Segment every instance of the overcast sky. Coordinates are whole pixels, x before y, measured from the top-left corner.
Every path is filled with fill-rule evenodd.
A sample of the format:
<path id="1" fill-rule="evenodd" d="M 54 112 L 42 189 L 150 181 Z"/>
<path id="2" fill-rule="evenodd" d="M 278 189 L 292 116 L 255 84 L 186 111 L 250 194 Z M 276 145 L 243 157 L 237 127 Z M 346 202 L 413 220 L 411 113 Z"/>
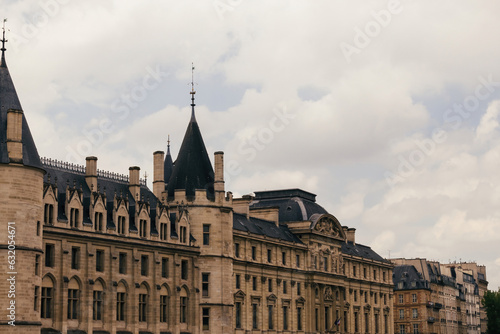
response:
<path id="1" fill-rule="evenodd" d="M 211 157 L 218 150 L 225 151 L 226 189 L 239 196 L 255 191 L 298 187 L 317 194 L 317 201 L 345 225 L 356 228 L 357 242 L 368 245 L 385 257 L 421 257 L 441 261 L 473 261 L 486 266 L 490 290 L 500 287 L 500 45 L 498 41 L 500 3 L 496 1 L 265 1 L 225 0 L 193 1 L 137 1 L 1 0 L 2 16 L 8 18 L 7 62 L 41 156 L 84 164 L 86 156 L 96 155 L 100 169 L 127 174 L 130 166 L 137 165 L 152 178 L 152 152 L 166 149 L 168 134 L 171 139 L 171 150 L 175 159 L 190 117 L 191 62 L 195 65 L 196 115 Z"/>

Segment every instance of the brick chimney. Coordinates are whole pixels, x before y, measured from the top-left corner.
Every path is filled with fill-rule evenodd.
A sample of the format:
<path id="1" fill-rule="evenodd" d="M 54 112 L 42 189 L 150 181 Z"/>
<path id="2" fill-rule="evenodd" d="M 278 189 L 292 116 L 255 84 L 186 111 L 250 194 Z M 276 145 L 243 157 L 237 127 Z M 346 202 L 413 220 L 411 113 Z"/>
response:
<path id="1" fill-rule="evenodd" d="M 89 188 L 90 188 L 92 192 L 97 192 L 97 157 L 93 156 L 89 156 L 91 157 L 86 157 L 86 166 L 85 173 L 86 171 L 85 179 Z"/>
<path id="2" fill-rule="evenodd" d="M 154 159 L 153 192 L 156 197 L 161 200 L 162 193 L 165 192 L 164 168 L 164 151 L 157 151 L 153 153 Z"/>
<path id="3" fill-rule="evenodd" d="M 140 179 L 139 181 L 140 175 L 140 167 L 136 166 L 133 166 L 129 168 L 129 190 L 135 200 L 140 200 Z"/>
<path id="4" fill-rule="evenodd" d="M 215 166 L 214 191 L 215 190 L 216 192 L 220 191 L 224 192 L 225 191 L 224 182 L 224 154 L 222 151 L 214 152 Z"/>

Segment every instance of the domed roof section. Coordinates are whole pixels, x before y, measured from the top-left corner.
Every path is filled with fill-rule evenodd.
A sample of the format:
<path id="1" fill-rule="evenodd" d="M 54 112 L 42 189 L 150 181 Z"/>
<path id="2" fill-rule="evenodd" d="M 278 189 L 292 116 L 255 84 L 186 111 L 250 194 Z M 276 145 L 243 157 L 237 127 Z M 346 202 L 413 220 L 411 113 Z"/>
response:
<path id="1" fill-rule="evenodd" d="M 7 148 L 7 114 L 10 109 L 19 111 L 23 111 L 5 60 L 5 47 L 2 45 L 2 55 L 0 67 L 0 163 L 9 163 L 10 160 Z M 37 149 L 27 122 L 23 112 L 22 119 L 22 139 L 23 159 L 22 163 L 25 165 L 42 169 L 42 165 L 38 154 Z"/>
<path id="2" fill-rule="evenodd" d="M 327 214 L 328 212 L 316 202 L 316 195 L 300 189 L 287 189 L 283 190 L 276 190 L 255 192 L 255 197 L 250 207 L 252 208 L 279 207 L 279 221 L 284 222 L 301 221 L 310 220 L 312 215 L 317 214 Z"/>
<path id="3" fill-rule="evenodd" d="M 168 197 L 173 199 L 175 190 L 185 190 L 187 197 L 195 196 L 195 189 L 206 189 L 208 199 L 215 200 L 214 183 L 214 171 L 209 158 L 199 127 L 194 114 L 194 100 L 193 98 L 191 119 L 185 134 L 177 159 L 173 168 L 167 188 Z"/>

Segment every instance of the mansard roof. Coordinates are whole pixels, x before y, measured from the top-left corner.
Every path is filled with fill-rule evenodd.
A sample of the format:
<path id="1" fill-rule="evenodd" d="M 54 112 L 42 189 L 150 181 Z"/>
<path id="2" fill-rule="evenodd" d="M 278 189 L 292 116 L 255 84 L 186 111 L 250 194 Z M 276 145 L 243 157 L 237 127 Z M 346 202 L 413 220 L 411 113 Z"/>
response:
<path id="1" fill-rule="evenodd" d="M 351 242 L 351 241 L 342 242 L 341 251 L 344 254 L 354 256 L 365 258 L 371 260 L 390 263 L 383 258 L 369 247 L 361 244 Z"/>
<path id="2" fill-rule="evenodd" d="M 312 215 L 317 214 L 324 214 L 329 213 L 322 207 L 316 203 L 316 195 L 300 189 L 285 189 L 283 190 L 261 191 L 255 193 L 255 197 L 251 204 L 250 208 L 279 207 L 279 221 L 282 222 L 303 221 L 310 220 Z"/>
<path id="3" fill-rule="evenodd" d="M 400 265 L 393 268 L 393 282 L 395 286 L 394 289 L 397 290 L 422 289 L 429 289 L 430 287 L 429 282 L 423 278 L 423 274 L 418 271 L 413 265 Z"/>
<path id="4" fill-rule="evenodd" d="M 214 185 L 214 171 L 211 163 L 197 122 L 194 113 L 194 105 L 193 112 L 185 134 L 184 138 L 167 187 L 168 197 L 173 199 L 175 190 L 185 190 L 186 196 L 190 197 L 195 195 L 195 189 L 205 189 L 207 194 L 207 198 L 215 200 Z"/>
<path id="5" fill-rule="evenodd" d="M 2 60 L 0 66 L 0 163 L 9 163 L 10 161 L 7 148 L 7 113 L 9 109 L 20 111 L 22 111 L 22 109 L 18 96 L 4 58 L 4 53 L 2 50 Z M 38 168 L 42 168 L 37 149 L 27 122 L 23 112 L 22 119 L 22 131 L 23 163 L 24 165 Z"/>
<path id="6" fill-rule="evenodd" d="M 252 217 L 248 217 L 243 214 L 233 213 L 233 229 L 236 230 L 250 233 L 268 237 L 281 240 L 302 244 L 302 242 L 297 236 L 292 233 L 286 225 L 281 225 L 277 226 L 274 222 L 269 221 Z"/>
<path id="7" fill-rule="evenodd" d="M 112 174 L 108 177 L 104 176 L 98 176 L 98 189 L 90 189 L 85 179 L 85 171 L 84 167 L 51 160 L 44 159 L 45 163 L 42 165 L 46 171 L 44 178 L 44 183 L 57 186 L 59 205 L 57 215 L 59 220 L 67 220 L 65 212 L 66 188 L 68 187 L 81 191 L 83 196 L 83 223 L 91 223 L 91 219 L 89 215 L 89 208 L 91 201 L 91 196 L 92 192 L 98 192 L 106 196 L 107 228 L 116 228 L 115 223 L 112 218 L 114 208 L 113 203 L 115 196 L 129 202 L 130 225 L 129 229 L 133 231 L 138 230 L 135 221 L 135 211 L 140 203 L 144 201 L 150 205 L 151 233 L 154 234 L 158 233 L 156 226 L 156 215 L 157 199 L 144 183 L 140 185 L 140 198 L 134 199 L 129 190 L 129 185 L 126 177 Z"/>

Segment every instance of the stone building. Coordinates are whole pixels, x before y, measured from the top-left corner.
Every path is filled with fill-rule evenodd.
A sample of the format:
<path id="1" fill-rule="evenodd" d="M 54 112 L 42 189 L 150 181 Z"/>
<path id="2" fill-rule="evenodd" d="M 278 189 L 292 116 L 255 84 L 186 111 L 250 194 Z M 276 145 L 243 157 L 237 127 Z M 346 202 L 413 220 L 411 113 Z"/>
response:
<path id="1" fill-rule="evenodd" d="M 10 288 L 7 280 L 15 270 L 15 328 L 5 320 L 11 312 L 2 306 L 0 328 L 1 333 L 146 334 L 187 333 L 393 333 L 393 265 L 366 246 L 356 243 L 355 229 L 346 227 L 317 203 L 314 194 L 298 189 L 256 192 L 254 196 L 235 198 L 225 190 L 223 152 L 215 152 L 213 169 L 195 115 L 194 91 L 192 91 L 192 114 L 175 163 L 168 150 L 153 153 L 154 176 L 152 192 L 141 179 L 139 166 L 130 167 L 128 176 L 98 170 L 97 157 L 86 157 L 85 167 L 48 159 L 40 159 L 6 64 L 3 47 L 0 71 L 0 229 L 0 243 L 4 260 L 15 238 L 15 264 L 10 268 L 5 260 L 0 266 L 0 293 L 6 297 Z M 7 232 L 15 227 L 15 237 Z"/>
<path id="2" fill-rule="evenodd" d="M 393 280 L 394 284 L 394 291 L 395 333 L 423 333 L 440 334 L 444 333 L 477 334 L 482 333 L 481 326 L 481 319 L 485 319 L 486 315 L 480 308 L 480 286 L 477 279 L 479 273 L 482 278 L 483 295 L 487 288 L 485 267 L 470 263 L 465 264 L 464 269 L 458 264 L 441 264 L 437 262 L 418 259 L 392 259 L 391 261 L 395 264 Z"/>

